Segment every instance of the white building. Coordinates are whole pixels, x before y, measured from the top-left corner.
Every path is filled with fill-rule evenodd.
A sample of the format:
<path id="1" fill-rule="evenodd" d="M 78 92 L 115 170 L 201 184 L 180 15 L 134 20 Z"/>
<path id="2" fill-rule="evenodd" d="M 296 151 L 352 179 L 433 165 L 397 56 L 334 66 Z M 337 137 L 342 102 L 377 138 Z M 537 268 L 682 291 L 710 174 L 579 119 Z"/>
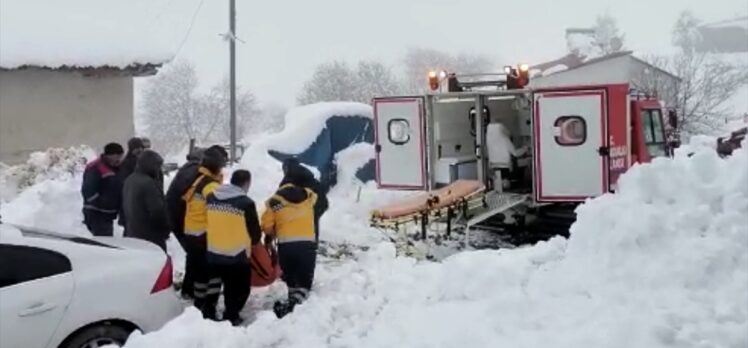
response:
<path id="1" fill-rule="evenodd" d="M 138 14 L 147 4 L 142 0 L 125 1 L 121 2 L 82 0 L 36 2 L 23 0 L 3 0 L 0 12 L 0 162 L 11 164 L 26 161 L 29 153 L 53 147 L 88 145 L 98 149 L 110 141 L 125 143 L 133 134 L 134 93 L 133 82 L 134 77 L 153 75 L 162 64 L 172 59 L 175 49 L 174 44 L 164 45 L 153 40 L 155 36 L 141 32 Z"/>
<path id="2" fill-rule="evenodd" d="M 530 82 L 530 86 L 535 88 L 565 86 L 578 86 L 619 83 L 628 83 L 632 87 L 644 91 L 651 88 L 653 84 L 657 84 L 666 86 L 657 89 L 674 91 L 680 81 L 679 77 L 652 65 L 634 56 L 631 51 L 622 51 L 605 56 L 588 60 L 570 67 L 562 66 L 547 67 L 542 75 L 533 77 Z M 671 106 L 674 100 L 669 100 L 668 96 L 658 96 Z"/>

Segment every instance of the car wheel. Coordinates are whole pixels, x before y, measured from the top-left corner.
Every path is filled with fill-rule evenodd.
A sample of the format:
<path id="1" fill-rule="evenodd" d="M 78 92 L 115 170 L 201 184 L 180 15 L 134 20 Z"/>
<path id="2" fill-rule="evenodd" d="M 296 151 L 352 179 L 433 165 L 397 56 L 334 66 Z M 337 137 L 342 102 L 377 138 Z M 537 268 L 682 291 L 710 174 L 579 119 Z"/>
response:
<path id="1" fill-rule="evenodd" d="M 59 348 L 100 348 L 108 345 L 123 346 L 131 332 L 131 330 L 118 326 L 107 324 L 100 324 L 84 329 L 77 333 L 63 345 Z"/>

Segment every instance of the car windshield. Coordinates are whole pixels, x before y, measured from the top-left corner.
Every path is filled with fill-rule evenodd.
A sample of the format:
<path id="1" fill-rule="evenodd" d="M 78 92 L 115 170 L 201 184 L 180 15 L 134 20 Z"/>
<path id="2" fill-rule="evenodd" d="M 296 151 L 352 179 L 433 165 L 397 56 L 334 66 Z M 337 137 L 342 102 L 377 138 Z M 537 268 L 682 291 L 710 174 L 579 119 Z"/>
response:
<path id="1" fill-rule="evenodd" d="M 89 245 L 109 248 L 118 249 L 117 247 L 107 244 L 91 239 L 83 237 L 68 235 L 61 234 L 57 233 L 31 229 L 28 228 L 18 227 L 23 237 L 36 238 L 40 238 L 64 241 L 68 241 L 73 243 Z"/>

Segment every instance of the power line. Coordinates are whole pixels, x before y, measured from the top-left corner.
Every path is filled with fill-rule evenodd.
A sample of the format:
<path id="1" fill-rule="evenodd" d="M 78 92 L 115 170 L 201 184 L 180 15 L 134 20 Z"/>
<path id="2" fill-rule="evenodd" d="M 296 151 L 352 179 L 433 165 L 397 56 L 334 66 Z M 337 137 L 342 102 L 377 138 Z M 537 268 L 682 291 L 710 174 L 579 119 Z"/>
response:
<path id="1" fill-rule="evenodd" d="M 176 51 L 174 55 L 174 57 L 178 56 L 190 35 L 198 14 L 203 6 L 204 0 L 200 0 L 200 2 L 197 7 L 193 14 L 191 19 L 190 24 L 185 35 Z"/>

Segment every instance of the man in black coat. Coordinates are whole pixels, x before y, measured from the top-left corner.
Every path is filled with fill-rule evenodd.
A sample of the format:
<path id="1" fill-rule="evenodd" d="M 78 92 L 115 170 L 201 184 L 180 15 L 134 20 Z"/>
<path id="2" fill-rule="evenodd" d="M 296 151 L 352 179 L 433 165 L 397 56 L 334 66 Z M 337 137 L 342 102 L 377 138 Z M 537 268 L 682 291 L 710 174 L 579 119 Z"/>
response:
<path id="1" fill-rule="evenodd" d="M 319 243 L 319 221 L 322 215 L 328 210 L 329 206 L 327 195 L 329 189 L 327 185 L 323 184 L 315 178 L 312 172 L 302 165 L 300 163 L 296 158 L 289 158 L 283 161 L 282 166 L 284 177 L 279 186 L 285 185 L 291 182 L 289 172 L 290 171 L 299 176 L 298 180 L 301 180 L 301 186 L 312 190 L 317 196 L 317 200 L 314 206 L 314 219 L 316 242 Z"/>
<path id="2" fill-rule="evenodd" d="M 128 150 L 120 166 L 118 173 L 118 177 L 123 185 L 128 177 L 134 173 L 137 163 L 138 156 L 146 149 L 142 139 L 137 137 L 132 137 L 127 144 Z M 126 229 L 126 218 L 122 209 L 119 213 L 119 217 L 118 224 Z"/>
<path id="3" fill-rule="evenodd" d="M 118 175 L 121 177 L 123 182 L 133 173 L 134 173 L 138 158 L 141 153 L 146 150 L 145 146 L 141 138 L 133 137 L 127 142 L 128 150 L 126 155 L 122 162 Z"/>
<path id="4" fill-rule="evenodd" d="M 113 224 L 120 210 L 121 204 L 122 182 L 118 176 L 118 172 L 124 152 L 122 146 L 116 143 L 109 143 L 104 147 L 104 151 L 99 158 L 89 163 L 84 171 L 81 192 L 83 200 L 83 208 L 84 222 L 89 231 L 95 236 L 113 236 Z"/>
<path id="5" fill-rule="evenodd" d="M 138 158 L 135 171 L 125 182 L 123 190 L 123 210 L 127 218 L 126 222 L 125 237 L 137 238 L 149 241 L 157 245 L 165 251 L 170 229 L 164 196 L 158 182 L 159 173 L 163 164 L 163 158 L 154 151 L 146 150 Z"/>

